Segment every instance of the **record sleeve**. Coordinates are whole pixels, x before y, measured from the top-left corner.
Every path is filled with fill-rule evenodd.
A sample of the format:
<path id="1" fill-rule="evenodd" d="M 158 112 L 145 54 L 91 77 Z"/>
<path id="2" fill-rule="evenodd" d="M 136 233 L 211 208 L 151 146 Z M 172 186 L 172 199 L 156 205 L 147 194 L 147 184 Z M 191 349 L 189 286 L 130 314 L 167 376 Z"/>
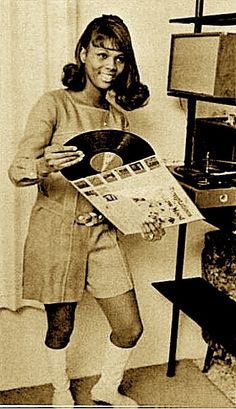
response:
<path id="1" fill-rule="evenodd" d="M 149 217 L 154 217 L 159 220 L 163 228 L 202 219 L 203 217 L 180 185 L 148 142 L 134 134 L 117 130 L 104 130 L 88 132 L 78 135 L 66 142 L 66 145 L 74 145 L 85 154 L 83 160 L 76 165 L 63 169 L 62 173 L 69 181 L 98 211 L 124 234 L 133 234 L 142 232 L 142 222 L 147 221 Z"/>

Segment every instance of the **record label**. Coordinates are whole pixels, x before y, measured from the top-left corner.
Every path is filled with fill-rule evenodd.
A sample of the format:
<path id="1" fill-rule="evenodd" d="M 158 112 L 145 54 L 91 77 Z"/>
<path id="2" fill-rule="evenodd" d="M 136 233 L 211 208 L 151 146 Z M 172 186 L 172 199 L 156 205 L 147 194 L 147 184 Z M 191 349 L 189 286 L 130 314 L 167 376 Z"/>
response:
<path id="1" fill-rule="evenodd" d="M 98 172 L 102 172 L 113 169 L 122 165 L 123 165 L 123 161 L 122 158 L 115 153 L 111 152 L 101 152 L 96 154 L 91 158 L 90 163 L 91 167 L 96 171 Z"/>

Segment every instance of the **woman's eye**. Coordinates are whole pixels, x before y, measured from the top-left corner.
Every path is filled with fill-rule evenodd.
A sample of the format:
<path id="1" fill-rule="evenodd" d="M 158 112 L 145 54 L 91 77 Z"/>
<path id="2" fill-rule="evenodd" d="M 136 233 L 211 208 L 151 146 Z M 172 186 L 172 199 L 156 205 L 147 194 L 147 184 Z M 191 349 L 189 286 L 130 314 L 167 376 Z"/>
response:
<path id="1" fill-rule="evenodd" d="M 116 58 L 116 61 L 121 64 L 124 64 L 125 62 L 125 57 L 124 56 L 120 56 Z"/>
<path id="2" fill-rule="evenodd" d="M 97 54 L 100 59 L 106 59 L 107 58 L 107 54 L 105 53 L 100 53 L 98 54 Z"/>

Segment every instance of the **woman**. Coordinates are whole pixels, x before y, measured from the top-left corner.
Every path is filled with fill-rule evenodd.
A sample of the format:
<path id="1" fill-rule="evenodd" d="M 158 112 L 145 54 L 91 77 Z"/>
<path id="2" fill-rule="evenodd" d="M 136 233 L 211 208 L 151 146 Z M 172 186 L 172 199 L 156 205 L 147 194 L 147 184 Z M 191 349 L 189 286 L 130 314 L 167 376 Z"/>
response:
<path id="1" fill-rule="evenodd" d="M 47 315 L 48 327 L 45 341 L 54 390 L 53 405 L 73 405 L 74 401 L 69 388 L 70 384 L 66 372 L 66 352 L 73 329 L 75 309 L 85 289 L 94 296 L 108 320 L 111 327 L 111 333 L 108 340 L 100 380 L 91 390 L 92 400 L 120 406 L 137 406 L 136 402 L 118 392 L 118 387 L 121 381 L 126 363 L 143 330 L 133 285 L 124 256 L 119 245 L 116 229 L 101 216 L 84 197 L 82 197 L 58 171 L 82 161 L 84 154 L 72 146 L 63 146 L 64 142 L 77 134 L 90 130 L 111 128 L 123 130 L 127 129 L 127 120 L 123 110 L 131 110 L 141 107 L 147 102 L 149 95 L 148 88 L 140 83 L 138 71 L 128 29 L 119 17 L 111 15 L 104 15 L 95 19 L 87 26 L 78 43 L 75 52 L 76 64 L 65 65 L 62 82 L 66 88 L 48 92 L 41 97 L 30 113 L 23 139 L 20 143 L 15 159 L 9 171 L 10 179 L 19 187 L 38 183 L 38 195 L 31 215 L 24 257 L 23 293 L 24 299 L 35 299 L 44 303 Z M 165 232 L 156 220 L 148 220 L 142 224 L 142 234 L 145 239 L 152 240 L 160 239 Z"/>

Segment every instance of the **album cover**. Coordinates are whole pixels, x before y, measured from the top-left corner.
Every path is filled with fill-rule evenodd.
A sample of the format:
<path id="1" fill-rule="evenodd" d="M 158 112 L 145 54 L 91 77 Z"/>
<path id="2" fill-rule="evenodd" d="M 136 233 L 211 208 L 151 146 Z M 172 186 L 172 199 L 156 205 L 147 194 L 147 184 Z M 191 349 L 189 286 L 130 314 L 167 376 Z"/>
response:
<path id="1" fill-rule="evenodd" d="M 76 136 L 67 141 L 66 145 L 74 145 L 84 152 L 85 158 L 78 164 L 62 170 L 63 174 L 84 197 L 124 234 L 141 233 L 141 223 L 150 216 L 154 216 L 161 221 L 164 228 L 203 219 L 202 215 L 183 189 L 148 142 L 139 136 L 131 133 L 115 130 L 93 131 Z"/>

